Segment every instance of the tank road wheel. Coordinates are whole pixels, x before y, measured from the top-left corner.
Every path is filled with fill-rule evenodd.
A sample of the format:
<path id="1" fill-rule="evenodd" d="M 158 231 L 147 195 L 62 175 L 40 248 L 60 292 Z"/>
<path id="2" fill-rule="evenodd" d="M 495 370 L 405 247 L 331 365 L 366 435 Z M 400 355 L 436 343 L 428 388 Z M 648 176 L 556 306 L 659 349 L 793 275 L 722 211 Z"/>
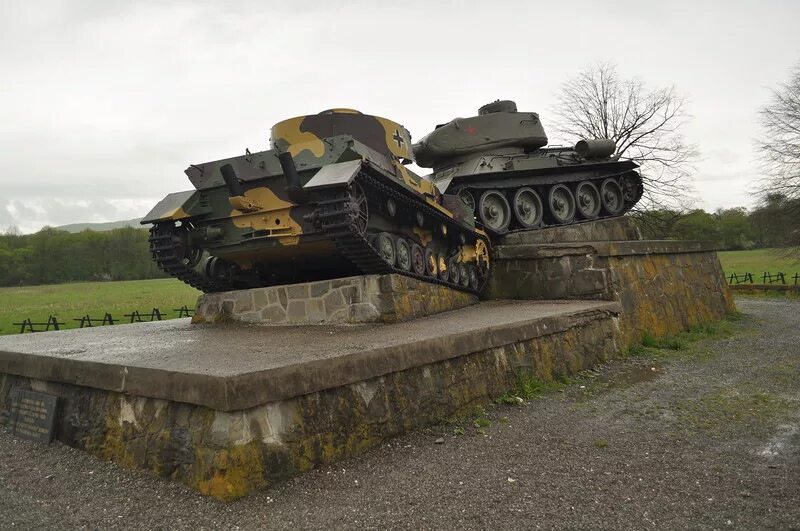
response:
<path id="1" fill-rule="evenodd" d="M 459 264 L 459 268 L 460 284 L 464 287 L 468 287 L 469 283 L 469 273 L 468 266 L 462 263 L 463 264 Z"/>
<path id="2" fill-rule="evenodd" d="M 566 224 L 571 222 L 574 218 L 576 209 L 574 197 L 568 187 L 562 184 L 559 184 L 552 187 L 548 195 L 550 211 L 556 224 Z"/>
<path id="3" fill-rule="evenodd" d="M 601 204 L 600 195 L 595 185 L 588 181 L 583 181 L 577 185 L 575 194 L 577 210 L 584 219 L 592 219 L 599 215 L 601 208 Z"/>
<path id="4" fill-rule="evenodd" d="M 456 260 L 451 260 L 448 265 L 449 281 L 455 285 L 459 285 L 460 281 L 460 264 L 455 261 Z"/>
<path id="5" fill-rule="evenodd" d="M 395 265 L 397 255 L 393 238 L 389 233 L 382 232 L 377 235 L 377 237 L 375 241 L 377 249 L 382 259 L 391 266 Z"/>
<path id="6" fill-rule="evenodd" d="M 600 194 L 603 210 L 610 215 L 616 215 L 620 213 L 624 205 L 622 190 L 618 183 L 614 179 L 608 178 L 603 181 L 600 187 Z"/>
<path id="7" fill-rule="evenodd" d="M 466 189 L 461 189 L 458 194 L 463 203 L 468 207 L 474 215 L 475 209 L 475 201 L 474 197 L 470 191 Z"/>
<path id="8" fill-rule="evenodd" d="M 479 219 L 487 228 L 497 233 L 505 233 L 511 220 L 510 207 L 504 195 L 500 192 L 496 190 L 490 190 L 483 193 L 479 201 Z"/>
<path id="9" fill-rule="evenodd" d="M 532 188 L 524 187 L 517 190 L 514 195 L 513 202 L 515 217 L 516 221 L 524 228 L 533 228 L 538 226 L 542 222 L 543 211 L 542 202 L 538 194 Z"/>
<path id="10" fill-rule="evenodd" d="M 369 218 L 369 213 L 366 194 L 358 183 L 353 183 L 351 190 L 351 202 L 355 218 L 356 226 L 358 230 L 359 234 L 365 234 Z"/>
<path id="11" fill-rule="evenodd" d="M 426 265 L 425 254 L 421 246 L 415 243 L 411 245 L 411 263 L 413 272 L 419 275 L 425 275 L 426 271 Z"/>
<path id="12" fill-rule="evenodd" d="M 396 260 L 398 268 L 404 271 L 410 271 L 412 268 L 412 262 L 411 249 L 407 241 L 401 237 L 397 237 L 395 241 Z"/>
<path id="13" fill-rule="evenodd" d="M 436 277 L 438 272 L 437 261 L 436 256 L 430 248 L 426 248 L 424 252 L 425 260 L 425 271 L 427 275 L 432 277 Z"/>
<path id="14" fill-rule="evenodd" d="M 439 254 L 437 258 L 437 262 L 438 274 L 439 278 L 444 281 L 447 281 L 449 277 L 449 265 L 446 259 L 444 254 Z"/>

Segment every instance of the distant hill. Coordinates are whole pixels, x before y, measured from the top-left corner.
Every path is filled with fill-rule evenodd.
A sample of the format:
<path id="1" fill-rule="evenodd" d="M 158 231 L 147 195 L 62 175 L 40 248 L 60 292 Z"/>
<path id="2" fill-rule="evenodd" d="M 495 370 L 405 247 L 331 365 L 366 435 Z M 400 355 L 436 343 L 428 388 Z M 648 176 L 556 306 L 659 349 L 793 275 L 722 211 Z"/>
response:
<path id="1" fill-rule="evenodd" d="M 90 230 L 98 232 L 107 231 L 120 228 L 128 227 L 141 228 L 145 228 L 145 226 L 140 225 L 140 218 L 135 219 L 100 223 L 80 223 L 70 224 L 54 227 L 55 229 L 73 233 L 77 233 L 86 230 Z"/>

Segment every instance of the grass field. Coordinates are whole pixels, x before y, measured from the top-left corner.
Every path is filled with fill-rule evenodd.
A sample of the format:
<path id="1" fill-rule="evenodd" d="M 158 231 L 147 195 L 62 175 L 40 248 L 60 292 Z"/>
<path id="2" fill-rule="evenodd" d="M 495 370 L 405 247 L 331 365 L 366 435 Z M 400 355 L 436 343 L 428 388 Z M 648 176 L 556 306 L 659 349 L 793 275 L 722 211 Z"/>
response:
<path id="1" fill-rule="evenodd" d="M 752 273 L 756 282 L 761 282 L 761 276 L 765 271 L 774 274 L 780 272 L 786 273 L 787 283 L 791 282 L 788 277 L 793 277 L 795 273 L 800 273 L 800 260 L 787 258 L 785 249 L 758 249 L 760 250 L 736 251 L 724 251 L 718 253 L 723 268 L 727 277 L 732 273 L 742 274 L 747 272 Z"/>
<path id="2" fill-rule="evenodd" d="M 93 318 L 102 318 L 107 311 L 116 319 L 125 319 L 122 315 L 136 310 L 149 313 L 154 307 L 166 313 L 166 318 L 177 317 L 173 309 L 186 305 L 193 309 L 200 292 L 175 279 L 158 279 L 154 280 L 107 282 L 94 282 L 7 288 L 0 288 L 0 334 L 13 334 L 19 332 L 19 327 L 11 324 L 30 317 L 34 322 L 45 322 L 50 315 L 56 316 L 60 322 L 64 322 L 66 328 L 77 328 L 79 324 L 72 320 L 88 314 Z M 725 274 L 752 272 L 757 283 L 765 270 L 771 273 L 784 272 L 787 277 L 787 283 L 791 283 L 790 277 L 800 272 L 800 261 L 787 258 L 784 250 L 721 251 L 719 255 Z"/>
<path id="3" fill-rule="evenodd" d="M 149 313 L 156 307 L 169 318 L 178 316 L 173 310 L 186 305 L 193 309 L 200 292 L 175 279 L 158 279 L 153 280 L 106 282 L 93 282 L 7 288 L 0 288 L 0 334 L 19 333 L 19 328 L 10 324 L 30 317 L 33 322 L 46 322 L 49 315 L 55 316 L 69 328 L 79 327 L 78 323 L 72 320 L 88 314 L 92 318 L 102 318 L 107 311 L 116 319 L 125 319 L 122 315 L 136 310 Z"/>

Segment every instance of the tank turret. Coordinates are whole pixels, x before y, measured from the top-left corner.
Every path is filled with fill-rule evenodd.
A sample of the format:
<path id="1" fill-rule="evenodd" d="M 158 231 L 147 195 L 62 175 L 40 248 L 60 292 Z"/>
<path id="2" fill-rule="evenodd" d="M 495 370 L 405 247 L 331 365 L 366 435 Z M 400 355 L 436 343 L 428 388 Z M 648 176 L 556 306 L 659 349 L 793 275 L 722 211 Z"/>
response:
<path id="1" fill-rule="evenodd" d="M 452 159 L 491 150 L 503 149 L 505 153 L 524 153 L 547 145 L 548 140 L 537 113 L 518 113 L 514 102 L 508 100 L 498 101 L 479 108 L 479 115 L 468 118 L 457 118 L 445 124 L 437 126 L 435 130 L 422 138 L 413 148 L 417 165 L 437 169 L 446 164 Z"/>

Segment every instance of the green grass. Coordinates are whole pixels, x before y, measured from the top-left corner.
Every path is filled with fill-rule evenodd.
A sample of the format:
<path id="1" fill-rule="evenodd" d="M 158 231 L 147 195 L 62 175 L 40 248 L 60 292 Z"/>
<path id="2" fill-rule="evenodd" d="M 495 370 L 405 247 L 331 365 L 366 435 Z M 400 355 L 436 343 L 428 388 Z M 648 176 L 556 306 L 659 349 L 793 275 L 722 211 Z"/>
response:
<path id="1" fill-rule="evenodd" d="M 7 288 L 0 288 L 0 334 L 14 334 L 19 332 L 19 327 L 10 324 L 30 317 L 35 322 L 45 322 L 49 315 L 56 316 L 60 322 L 66 322 L 66 328 L 75 328 L 80 325 L 72 319 L 88 314 L 93 318 L 102 318 L 105 312 L 109 312 L 116 319 L 125 319 L 122 315 L 136 310 L 149 313 L 154 307 L 167 314 L 168 318 L 177 316 L 173 309 L 186 305 L 193 309 L 200 292 L 175 279 L 156 279 L 152 280 L 108 282 L 92 282 Z"/>
<path id="2" fill-rule="evenodd" d="M 788 249 L 757 249 L 759 250 L 735 251 L 723 251 L 718 253 L 726 277 L 733 273 L 742 274 L 748 272 L 753 273 L 755 282 L 760 284 L 762 273 L 767 272 L 774 273 L 781 272 L 786 273 L 787 283 L 791 283 L 790 278 L 796 273 L 800 273 L 800 259 L 793 259 L 786 256 Z"/>
<path id="3" fill-rule="evenodd" d="M 692 326 L 687 330 L 674 335 L 657 338 L 648 333 L 644 334 L 640 343 L 632 345 L 627 352 L 627 356 L 661 359 L 689 356 L 703 358 L 703 353 L 691 348 L 695 342 L 706 340 L 717 340 L 729 338 L 738 333 L 739 329 L 733 324 L 743 320 L 743 315 L 737 311 L 728 315 L 724 319 Z"/>

